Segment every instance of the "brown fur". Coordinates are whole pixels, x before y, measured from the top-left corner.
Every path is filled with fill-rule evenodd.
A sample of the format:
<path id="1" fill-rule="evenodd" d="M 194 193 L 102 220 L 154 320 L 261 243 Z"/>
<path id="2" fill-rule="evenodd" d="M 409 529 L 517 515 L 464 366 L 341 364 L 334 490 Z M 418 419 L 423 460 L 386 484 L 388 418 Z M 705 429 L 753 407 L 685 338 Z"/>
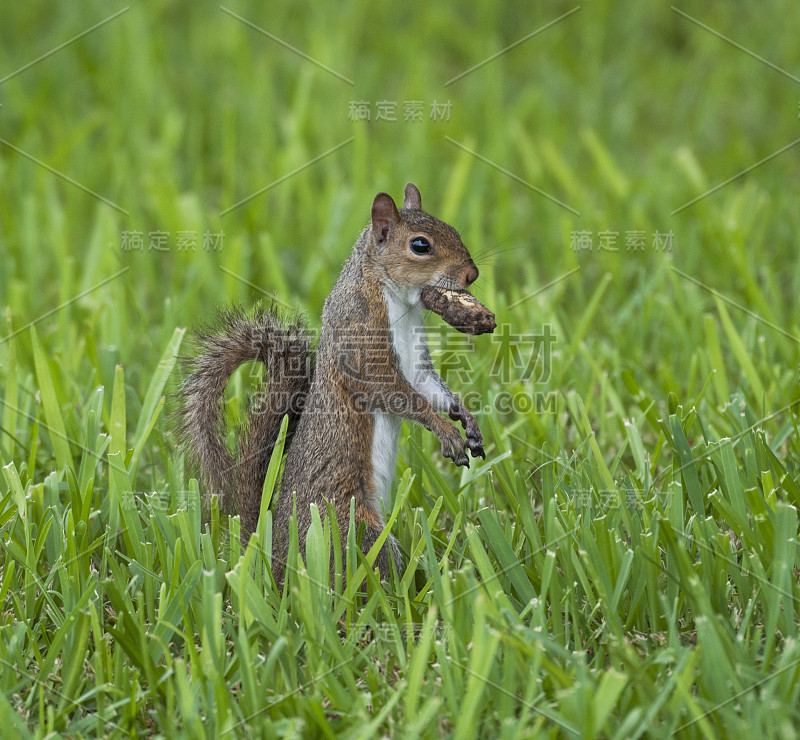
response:
<path id="1" fill-rule="evenodd" d="M 324 513 L 326 500 L 334 503 L 344 553 L 349 525 L 350 500 L 355 499 L 355 528 L 363 530 L 362 548 L 366 553 L 383 530 L 384 522 L 373 478 L 372 444 L 377 410 L 419 423 L 440 437 L 443 454 L 459 465 L 469 465 L 467 452 L 483 455 L 482 438 L 476 420 L 435 373 L 426 347 L 421 366 L 428 383 L 434 385 L 438 408 L 404 376 L 394 349 L 385 289 L 400 290 L 415 297 L 428 284 L 466 289 L 479 273 L 456 231 L 421 210 L 420 192 L 411 184 L 407 185 L 403 210 L 398 211 L 391 197 L 382 192 L 373 200 L 371 225 L 364 230 L 325 303 L 314 375 L 288 380 L 281 374 L 287 352 L 309 355 L 308 344 L 297 337 L 300 324 L 282 328 L 272 310 L 258 315 L 252 323 L 238 313 L 224 315 L 221 330 L 200 337 L 201 355 L 194 363 L 194 373 L 183 386 L 182 432 L 209 485 L 216 490 L 233 490 L 244 529 L 251 532 L 257 523 L 263 479 L 285 407 L 252 410 L 248 429 L 240 438 L 240 460 L 234 462 L 223 442 L 222 398 L 228 377 L 244 361 L 256 359 L 266 362 L 269 372 L 268 397 L 279 392 L 306 401 L 303 414 L 290 413 L 291 436 L 280 493 L 274 506 L 273 569 L 278 582 L 283 580 L 294 501 L 302 557 L 313 503 Z M 399 566 L 399 548 L 391 536 L 376 560 L 382 576 L 387 578 L 392 557 Z M 431 243 L 430 254 L 419 255 L 411 250 L 411 240 L 422 235 Z M 439 412 L 446 411 L 468 431 L 466 441 L 457 427 Z M 268 337 L 284 337 L 277 345 L 269 343 Z"/>
<path id="2" fill-rule="evenodd" d="M 229 309 L 221 313 L 216 323 L 194 335 L 199 355 L 185 360 L 185 364 L 192 373 L 181 386 L 178 431 L 191 460 L 199 469 L 205 486 L 212 492 L 221 495 L 224 509 L 239 511 L 243 531 L 249 535 L 257 526 L 262 486 L 283 416 L 289 414 L 286 448 L 293 438 L 311 382 L 313 371 L 313 358 L 305 325 L 301 321 L 283 322 L 273 306 L 256 310 L 250 318 L 238 309 Z M 247 418 L 238 431 L 238 456 L 234 458 L 225 443 L 224 391 L 228 381 L 238 366 L 250 361 L 260 361 L 267 367 L 267 385 L 249 399 Z"/>

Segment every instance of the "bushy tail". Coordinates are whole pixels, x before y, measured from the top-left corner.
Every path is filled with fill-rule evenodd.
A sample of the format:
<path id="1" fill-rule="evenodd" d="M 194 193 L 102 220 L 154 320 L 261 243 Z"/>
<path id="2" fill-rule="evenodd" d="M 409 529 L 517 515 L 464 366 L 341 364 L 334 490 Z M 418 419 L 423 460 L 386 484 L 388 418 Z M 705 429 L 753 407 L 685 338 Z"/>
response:
<path id="1" fill-rule="evenodd" d="M 288 414 L 287 449 L 299 420 L 312 379 L 314 359 L 305 325 L 299 318 L 288 323 L 280 318 L 274 306 L 257 309 L 251 317 L 235 307 L 222 312 L 214 325 L 196 335 L 197 356 L 184 360 L 191 373 L 179 390 L 178 432 L 192 462 L 199 467 L 202 481 L 212 492 L 222 494 L 224 507 L 230 508 L 231 497 L 235 500 L 244 532 L 251 533 L 257 526 L 263 482 L 284 414 Z M 265 385 L 249 399 L 247 416 L 238 429 L 238 455 L 235 459 L 225 442 L 224 392 L 230 377 L 239 366 L 248 361 L 261 361 L 266 367 L 268 376 Z"/>

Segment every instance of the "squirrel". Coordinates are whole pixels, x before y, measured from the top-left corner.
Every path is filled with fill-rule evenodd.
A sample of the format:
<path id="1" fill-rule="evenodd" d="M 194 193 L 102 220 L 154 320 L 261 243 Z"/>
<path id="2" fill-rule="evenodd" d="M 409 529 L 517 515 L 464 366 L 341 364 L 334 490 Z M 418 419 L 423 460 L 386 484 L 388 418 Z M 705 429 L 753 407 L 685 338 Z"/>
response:
<path id="1" fill-rule="evenodd" d="M 350 517 L 350 500 L 354 499 L 354 523 L 364 552 L 368 552 L 385 527 L 382 509 L 390 511 L 390 487 L 394 477 L 401 419 L 417 422 L 440 438 L 442 454 L 459 466 L 469 466 L 468 454 L 485 458 L 482 433 L 475 418 L 434 369 L 422 324 L 421 290 L 429 285 L 463 291 L 478 278 L 479 271 L 455 229 L 423 211 L 419 189 L 409 182 L 401 210 L 387 193 L 378 193 L 372 203 L 370 224 L 363 230 L 324 305 L 321 328 L 315 357 L 302 320 L 283 321 L 273 307 L 258 310 L 251 319 L 234 308 L 223 313 L 219 329 L 198 334 L 199 355 L 188 362 L 192 372 L 180 388 L 179 433 L 207 488 L 235 501 L 245 538 L 257 527 L 263 483 L 284 414 L 288 416 L 284 471 L 273 515 L 272 569 L 277 582 L 283 582 L 294 505 L 302 555 L 313 503 L 324 513 L 326 501 L 333 501 L 344 553 Z M 243 362 L 260 361 L 267 367 L 266 392 L 250 400 L 247 417 L 238 436 L 238 456 L 235 460 L 225 443 L 224 390 L 231 375 Z M 375 560 L 381 578 L 389 578 L 391 558 L 399 569 L 400 551 L 394 535 L 389 536 Z M 465 431 L 465 439 L 454 422 L 460 422 Z"/>

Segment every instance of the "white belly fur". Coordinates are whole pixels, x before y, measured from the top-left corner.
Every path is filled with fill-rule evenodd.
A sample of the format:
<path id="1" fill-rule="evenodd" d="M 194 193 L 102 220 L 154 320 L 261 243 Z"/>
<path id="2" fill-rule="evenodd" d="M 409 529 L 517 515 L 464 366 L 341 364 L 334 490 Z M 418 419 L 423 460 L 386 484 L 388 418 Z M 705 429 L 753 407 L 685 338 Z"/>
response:
<path id="1" fill-rule="evenodd" d="M 420 354 L 425 341 L 422 326 L 422 317 L 417 295 L 399 296 L 384 290 L 384 296 L 387 302 L 392 342 L 396 354 L 400 362 L 400 368 L 406 379 L 413 384 L 417 370 L 421 367 Z M 391 510 L 390 491 L 395 472 L 401 421 L 400 417 L 377 411 L 373 411 L 374 425 L 372 445 L 372 461 L 373 481 L 377 497 L 383 501 L 384 509 L 387 513 Z"/>
<path id="2" fill-rule="evenodd" d="M 388 514 L 391 509 L 390 491 L 395 472 L 401 421 L 399 417 L 381 412 L 377 410 L 373 412 L 374 424 L 372 447 L 372 460 L 373 482 L 377 496 L 383 503 L 384 511 Z"/>

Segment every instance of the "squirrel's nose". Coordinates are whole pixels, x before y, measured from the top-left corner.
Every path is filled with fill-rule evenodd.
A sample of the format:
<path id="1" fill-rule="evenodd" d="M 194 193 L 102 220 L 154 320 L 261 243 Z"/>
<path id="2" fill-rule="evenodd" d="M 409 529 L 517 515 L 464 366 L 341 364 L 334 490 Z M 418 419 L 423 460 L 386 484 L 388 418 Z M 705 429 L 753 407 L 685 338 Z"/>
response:
<path id="1" fill-rule="evenodd" d="M 478 268 L 473 264 L 475 263 L 470 263 L 467 267 L 463 275 L 463 278 L 467 286 L 471 285 L 478 278 L 479 274 Z"/>

